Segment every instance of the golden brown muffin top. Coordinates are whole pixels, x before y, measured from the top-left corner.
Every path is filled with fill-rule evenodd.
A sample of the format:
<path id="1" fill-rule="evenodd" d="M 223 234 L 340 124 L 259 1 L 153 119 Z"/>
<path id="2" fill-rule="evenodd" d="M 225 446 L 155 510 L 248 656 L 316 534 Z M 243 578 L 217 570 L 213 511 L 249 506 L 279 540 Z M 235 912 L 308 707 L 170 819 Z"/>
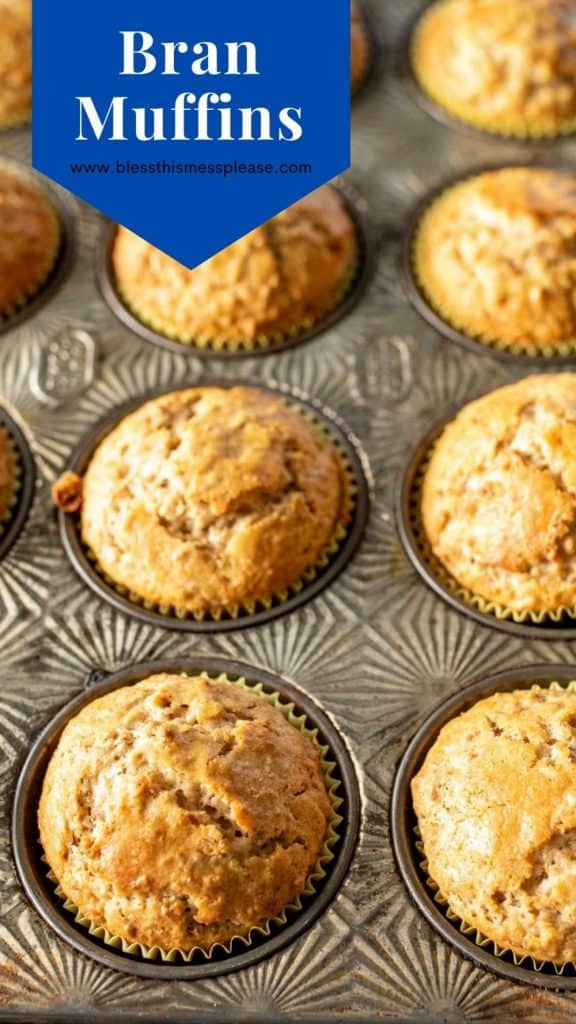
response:
<path id="1" fill-rule="evenodd" d="M 47 859 L 66 896 L 73 900 L 90 921 L 127 940 L 165 949 L 209 948 L 216 942 L 224 943 L 277 915 L 303 891 L 308 875 L 317 862 L 327 830 L 331 807 L 319 768 L 319 750 L 309 737 L 296 730 L 264 697 L 229 682 L 162 674 L 114 691 L 88 704 L 67 724 L 46 772 L 39 808 L 40 837 Z"/>
<path id="2" fill-rule="evenodd" d="M 25 178 L 0 165 L 0 315 L 11 312 L 36 290 L 48 275 L 55 261 L 59 240 L 59 225 L 57 216 L 51 204 L 34 185 Z"/>
<path id="3" fill-rule="evenodd" d="M 560 606 L 576 607 L 576 373 L 530 377 L 492 392 L 466 406 L 446 428 L 436 446 L 423 483 L 422 514 L 426 532 L 434 553 L 460 583 L 485 599 L 519 610 L 552 611 Z"/>
<path id="4" fill-rule="evenodd" d="M 32 60 L 31 47 L 31 0 L 0 0 L 0 129 L 29 119 L 31 104 L 31 64 Z"/>
<path id="5" fill-rule="evenodd" d="M 106 437 L 94 454 L 84 478 L 82 513 L 82 537 L 95 555 L 100 567 L 117 583 L 157 605 L 167 605 L 193 613 L 212 612 L 272 597 L 299 579 L 306 570 L 317 563 L 344 517 L 344 475 L 334 445 L 293 406 L 267 391 L 245 387 L 205 387 L 172 393 L 148 402 L 127 417 Z"/>
<path id="6" fill-rule="evenodd" d="M 357 3 L 352 0 L 351 9 L 351 84 L 354 91 L 361 83 L 365 75 L 369 56 L 369 43 L 363 17 Z"/>
<path id="7" fill-rule="evenodd" d="M 475 176 L 448 189 L 426 212 L 417 235 L 414 257 L 418 277 L 433 306 L 447 319 L 467 333 L 498 342 L 501 347 L 532 346 L 538 349 L 553 346 L 576 336 L 576 177 L 569 173 L 539 168 L 512 167 Z"/>
<path id="8" fill-rule="evenodd" d="M 4 517 L 9 507 L 14 487 L 14 474 L 13 457 L 9 440 L 2 426 L 0 426 L 0 521 Z"/>
<path id="9" fill-rule="evenodd" d="M 412 784 L 413 798 L 430 874 L 458 916 L 499 945 L 518 954 L 559 963 L 576 960 L 576 901 L 574 881 L 576 854 L 576 693 L 552 690 L 525 690 L 492 695 L 448 723 L 441 731 Z"/>
<path id="10" fill-rule="evenodd" d="M 125 302 L 139 318 L 161 332 L 183 341 L 245 342 L 286 333 L 314 322 L 327 313 L 338 302 L 352 274 L 356 258 L 356 234 L 352 220 L 342 200 L 333 188 L 326 186 L 314 192 L 191 271 L 123 227 L 119 228 L 113 245 L 112 260 L 117 286 Z"/>
<path id="11" fill-rule="evenodd" d="M 423 16 L 414 38 L 414 69 L 424 89 L 451 112 L 479 126 L 506 133 L 553 133 L 576 119 L 576 0 L 442 0 Z"/>

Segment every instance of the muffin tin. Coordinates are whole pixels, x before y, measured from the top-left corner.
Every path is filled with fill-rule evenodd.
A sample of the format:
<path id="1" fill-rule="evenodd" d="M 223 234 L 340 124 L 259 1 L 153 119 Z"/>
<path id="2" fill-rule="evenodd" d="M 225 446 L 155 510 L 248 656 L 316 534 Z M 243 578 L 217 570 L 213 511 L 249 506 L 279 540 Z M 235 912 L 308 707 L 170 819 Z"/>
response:
<path id="1" fill-rule="evenodd" d="M 522 360 L 499 360 L 483 347 L 454 346 L 409 307 L 399 267 L 407 218 L 415 202 L 448 177 L 463 175 L 478 165 L 547 158 L 576 164 L 576 145 L 569 140 L 532 149 L 435 122 L 415 104 L 403 74 L 380 60 L 353 110 L 353 167 L 346 179 L 361 199 L 375 265 L 360 302 L 309 344 L 261 356 L 212 357 L 208 367 L 196 349 L 153 345 L 118 323 L 95 285 L 106 221 L 82 203 L 66 199 L 72 237 L 77 241 L 67 277 L 30 316 L 13 323 L 0 340 L 0 394 L 24 423 L 37 467 L 36 499 L 18 542 L 0 569 L 0 1020 L 159 1022 L 262 1022 L 463 1020 L 538 1023 L 574 1017 L 576 998 L 563 979 L 528 971 L 517 977 L 476 950 L 457 946 L 452 925 L 442 934 L 409 895 L 391 845 L 390 804 L 398 760 L 433 708 L 477 679 L 490 681 L 498 672 L 543 664 L 557 677 L 575 661 L 571 630 L 504 632 L 451 606 L 422 581 L 403 549 L 394 519 L 397 481 L 407 469 L 411 451 L 437 420 L 448 418 L 469 399 L 530 372 Z M 50 894 L 44 890 L 47 924 L 24 892 L 12 855 L 11 820 L 18 779 L 40 733 L 79 692 L 85 676 L 96 682 L 161 659 L 184 663 L 223 659 L 297 688 L 300 699 L 338 731 L 359 789 L 360 823 L 348 867 L 319 915 L 299 919 L 298 934 L 278 933 L 290 941 L 260 946 L 253 963 L 213 964 L 214 971 L 188 984 L 167 974 L 132 978 L 128 964 L 105 965 L 91 939 L 84 953 L 69 941 L 80 933 L 62 938 Z M 152 389 L 168 391 L 207 377 L 277 388 L 331 410 L 353 432 L 368 485 L 371 509 L 364 539 L 342 572 L 308 602 L 279 617 L 241 630 L 192 635 L 124 612 L 87 586 L 65 556 L 48 489 L 96 424 Z M 397 54 L 416 9 L 415 1 L 366 0 L 381 53 Z M 30 158 L 30 133 L 23 129 L 0 134 L 0 157 L 26 165 Z M 27 817 L 31 840 L 26 848 L 34 878 L 33 819 Z M 31 760 L 17 794 L 26 797 Z M 42 761 L 43 740 L 32 755 Z"/>

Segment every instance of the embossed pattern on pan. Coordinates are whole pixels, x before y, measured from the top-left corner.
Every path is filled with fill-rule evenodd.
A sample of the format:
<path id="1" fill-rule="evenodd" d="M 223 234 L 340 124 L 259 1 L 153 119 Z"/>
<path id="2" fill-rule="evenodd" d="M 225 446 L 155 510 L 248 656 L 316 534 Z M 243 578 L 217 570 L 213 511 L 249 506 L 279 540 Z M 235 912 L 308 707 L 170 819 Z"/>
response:
<path id="1" fill-rule="evenodd" d="M 448 340 L 473 352 L 514 365 L 529 367 L 563 367 L 576 362 L 576 338 L 557 344 L 560 351 L 552 353 L 538 352 L 529 342 L 522 346 L 527 351 L 511 351 L 493 342 L 476 338 L 453 325 L 434 308 L 425 293 L 416 275 L 413 256 L 416 236 L 423 217 L 433 202 L 453 186 L 488 171 L 495 171 L 509 167 L 532 167 L 575 172 L 575 165 L 564 161 L 545 158 L 539 155 L 522 159 L 512 158 L 508 161 L 491 162 L 467 168 L 466 172 L 448 176 L 417 201 L 410 212 L 405 230 L 400 262 L 401 274 L 407 298 L 425 321 Z M 534 349 L 532 353 L 527 350 Z"/>
<path id="2" fill-rule="evenodd" d="M 13 809 L 12 837 L 15 860 L 22 883 L 33 905 L 57 934 L 76 949 L 106 966 L 143 977 L 191 980 L 219 975 L 251 966 L 287 945 L 310 926 L 328 905 L 338 890 L 354 851 L 360 820 L 360 798 L 353 765 L 345 745 L 334 726 L 320 708 L 298 688 L 271 673 L 240 662 L 222 658 L 196 656 L 189 660 L 168 660 L 148 662 L 116 673 L 95 684 L 89 684 L 86 690 L 63 708 L 38 737 L 26 761 L 19 779 Z M 147 961 L 112 948 L 90 934 L 74 920 L 54 894 L 54 886 L 48 879 L 38 839 L 37 808 L 46 767 L 67 722 L 92 700 L 122 686 L 126 686 L 152 675 L 162 672 L 195 675 L 205 672 L 215 677 L 223 673 L 231 680 L 242 678 L 250 685 L 260 683 L 266 693 L 278 693 L 285 702 L 294 704 L 296 715 L 305 714 L 308 726 L 318 730 L 318 743 L 328 747 L 327 759 L 336 763 L 335 778 L 339 779 L 338 797 L 343 801 L 337 811 L 343 822 L 338 828 L 340 838 L 332 848 L 335 857 L 326 867 L 326 875 L 318 885 L 315 893 L 303 899 L 302 909 L 291 913 L 286 923 L 259 939 L 252 939 L 247 949 L 240 941 L 233 943 L 230 954 L 224 951 L 209 958 L 204 956 L 189 964 Z"/>
<path id="3" fill-rule="evenodd" d="M 519 961 L 510 951 L 497 954 L 493 944 L 484 940 L 482 945 L 459 928 L 459 919 L 448 917 L 446 906 L 435 898 L 435 892 L 422 865 L 423 853 L 417 849 L 416 822 L 410 791 L 411 781 L 421 767 L 427 753 L 444 725 L 479 701 L 493 693 L 527 688 L 539 684 L 545 687 L 554 681 L 567 684 L 576 678 L 576 666 L 564 663 L 529 667 L 495 675 L 467 687 L 457 695 L 442 703 L 423 724 L 410 743 L 399 764 L 393 786 L 390 816 L 393 846 L 398 867 L 411 898 L 421 912 L 441 936 L 474 963 L 509 980 L 546 988 L 576 991 L 576 965 L 568 964 L 561 970 L 546 962 L 536 965 L 529 958 Z"/>
<path id="4" fill-rule="evenodd" d="M 363 458 L 355 438 L 339 418 L 316 402 L 268 386 L 267 390 L 278 395 L 313 417 L 343 453 L 343 462 L 350 467 L 354 486 L 352 518 L 340 543 L 308 581 L 304 575 L 301 586 L 283 599 L 274 599 L 270 606 L 250 612 L 240 610 L 237 616 L 225 615 L 218 619 L 207 617 L 200 621 L 190 617 L 182 617 L 146 607 L 131 595 L 125 595 L 103 576 L 91 558 L 81 539 L 78 517 L 59 511 L 60 534 L 64 548 L 75 569 L 88 586 L 114 606 L 148 624 L 185 632 L 202 633 L 241 629 L 264 623 L 289 613 L 315 597 L 339 575 L 353 556 L 361 541 L 369 514 L 369 492 L 363 465 Z M 133 400 L 116 409 L 93 429 L 73 454 L 67 468 L 74 473 L 83 474 L 97 446 L 118 422 L 145 401 L 166 391 L 162 389 Z M 240 381 L 209 380 L 199 383 L 229 387 Z"/>
<path id="5" fill-rule="evenodd" d="M 373 263 L 369 231 L 358 208 L 342 189 L 337 189 L 354 224 L 357 244 L 357 264 L 342 296 L 334 308 L 312 325 L 276 341 L 272 340 L 261 346 L 255 343 L 251 346 L 239 346 L 235 348 L 210 344 L 203 346 L 179 341 L 159 332 L 137 317 L 127 305 L 118 290 L 112 264 L 112 251 L 118 225 L 111 224 L 103 235 L 97 265 L 97 279 L 103 297 L 118 320 L 144 340 L 175 353 L 196 356 L 202 359 L 220 358 L 230 360 L 259 356 L 273 355 L 306 343 L 328 330 L 349 313 L 359 301 L 368 283 Z"/>
<path id="6" fill-rule="evenodd" d="M 34 459 L 25 435 L 20 427 L 4 406 L 0 405 L 0 427 L 4 427 L 7 433 L 9 441 L 13 445 L 16 465 L 15 470 L 18 476 L 17 487 L 13 505 L 6 520 L 2 525 L 0 532 L 0 561 L 6 556 L 15 543 L 26 523 L 34 497 L 36 476 L 36 469 Z"/>

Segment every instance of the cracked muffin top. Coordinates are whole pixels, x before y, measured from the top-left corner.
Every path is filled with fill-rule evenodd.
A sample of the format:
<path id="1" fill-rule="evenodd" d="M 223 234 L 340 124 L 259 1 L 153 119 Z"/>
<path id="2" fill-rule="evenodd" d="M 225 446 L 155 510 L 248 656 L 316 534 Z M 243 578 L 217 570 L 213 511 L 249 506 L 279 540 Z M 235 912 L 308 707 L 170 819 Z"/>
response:
<path id="1" fill-rule="evenodd" d="M 138 318 L 159 332 L 186 343 L 214 343 L 223 347 L 235 347 L 259 341 L 265 342 L 315 323 L 338 303 L 351 279 L 357 260 L 356 231 L 352 220 L 341 198 L 333 188 L 326 186 L 314 192 L 191 271 L 122 226 L 118 228 L 113 245 L 112 261 L 117 287 L 125 303 Z"/>
<path id="2" fill-rule="evenodd" d="M 90 921 L 131 942 L 171 949 L 208 948 L 265 923 L 298 897 L 320 854 L 330 818 L 330 804 L 319 766 L 319 748 L 262 696 L 227 681 L 163 674 L 114 691 L 88 704 L 67 724 L 46 772 L 39 807 L 40 838 L 48 861 L 66 896 L 73 900 Z"/>
<path id="3" fill-rule="evenodd" d="M 539 350 L 576 337 L 576 177 L 570 173 L 527 167 L 512 167 L 480 174 L 450 188 L 429 206 L 418 228 L 414 251 L 416 274 L 432 305 L 448 320 L 467 333 L 495 342 L 506 349 L 529 344 Z"/>
<path id="4" fill-rule="evenodd" d="M 8 166 L 0 165 L 0 316 L 11 313 L 33 295 L 44 282 L 55 264 L 60 242 L 60 229 L 58 217 L 51 203 L 33 183 L 24 176 L 12 171 Z"/>
<path id="5" fill-rule="evenodd" d="M 430 875 L 458 916 L 497 944 L 520 955 L 561 963 L 576 960 L 576 799 L 576 694 L 560 690 L 522 690 L 490 696 L 444 726 L 412 783 L 412 795 Z"/>
<path id="6" fill-rule="evenodd" d="M 104 573 L 146 601 L 195 614 L 221 612 L 280 594 L 319 561 L 345 517 L 346 480 L 339 456 L 332 442 L 295 407 L 269 392 L 247 387 L 205 387 L 176 392 L 151 400 L 121 421 L 98 447 L 84 476 L 81 515 L 82 536 Z"/>
<path id="7" fill-rule="evenodd" d="M 496 133 L 524 135 L 553 135 L 576 125 L 576 0 L 475 0 L 441 0 L 424 15 L 413 37 L 413 62 L 415 74 L 424 90 L 454 115 L 469 123 Z"/>
<path id="8" fill-rule="evenodd" d="M 352 0 L 351 9 L 351 85 L 353 91 L 359 87 L 365 75 L 369 58 L 369 42 L 363 17 L 357 3 Z"/>
<path id="9" fill-rule="evenodd" d="M 424 478 L 421 509 L 425 530 L 434 553 L 457 581 L 485 599 L 519 611 L 553 611 L 561 606 L 576 607 L 576 374 L 566 374 L 530 377 L 490 393 L 466 406 L 444 430 L 435 448 Z"/>
<path id="10" fill-rule="evenodd" d="M 0 129 L 29 120 L 31 106 L 32 49 L 31 42 L 31 0 L 0 0 Z"/>

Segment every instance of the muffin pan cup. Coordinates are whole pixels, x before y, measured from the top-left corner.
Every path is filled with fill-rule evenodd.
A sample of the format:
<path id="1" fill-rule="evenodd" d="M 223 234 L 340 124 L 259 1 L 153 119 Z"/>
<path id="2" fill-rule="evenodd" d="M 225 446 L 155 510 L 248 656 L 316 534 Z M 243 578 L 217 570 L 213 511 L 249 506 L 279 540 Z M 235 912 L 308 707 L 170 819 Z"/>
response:
<path id="1" fill-rule="evenodd" d="M 75 203 L 71 196 L 58 189 L 48 181 L 43 179 L 28 167 L 16 161 L 1 156 L 0 165 L 28 181 L 49 200 L 55 211 L 59 221 L 61 235 L 59 248 L 53 266 L 44 280 L 39 283 L 35 291 L 27 297 L 23 297 L 21 301 L 13 311 L 4 313 L 0 312 L 0 336 L 25 322 L 36 314 L 54 295 L 59 290 L 72 268 L 75 253 L 74 238 Z"/>
<path id="2" fill-rule="evenodd" d="M 434 426 L 417 445 L 397 481 L 395 503 L 397 529 L 406 554 L 423 581 L 445 601 L 455 609 L 477 622 L 512 635 L 533 639 L 560 640 L 576 640 L 576 609 L 559 609 L 557 621 L 551 617 L 552 613 L 517 613 L 512 610 L 483 599 L 458 583 L 438 560 L 429 547 L 420 515 L 420 494 L 422 477 L 437 442 L 444 429 L 453 420 L 453 414 Z"/>
<path id="3" fill-rule="evenodd" d="M 411 796 L 411 783 L 443 726 L 481 700 L 495 693 L 530 688 L 536 685 L 546 688 L 555 682 L 565 687 L 576 679 L 576 663 L 570 666 L 565 663 L 526 667 L 494 675 L 468 686 L 441 704 L 427 719 L 416 733 L 399 762 L 393 785 L 390 812 L 390 823 L 393 849 L 397 867 L 413 903 L 442 938 L 476 965 L 512 981 L 547 989 L 576 991 L 576 964 L 570 963 L 562 967 L 549 962 L 517 957 L 509 950 L 501 949 L 452 914 L 427 873 L 423 854 L 418 847 L 417 823 Z"/>
<path id="4" fill-rule="evenodd" d="M 466 120 L 445 107 L 423 88 L 414 70 L 413 61 L 413 42 L 416 29 L 429 10 L 443 1 L 428 0 L 416 12 L 410 20 L 399 47 L 396 68 L 397 75 L 417 106 L 440 124 L 469 136 L 492 141 L 500 145 L 535 147 L 552 147 L 556 144 L 568 141 L 576 132 L 576 117 L 573 123 L 563 129 L 553 133 L 515 133 L 496 128 L 492 130 L 485 126 L 481 126 Z"/>
<path id="5" fill-rule="evenodd" d="M 360 820 L 360 798 L 354 769 L 346 746 L 330 720 L 311 699 L 296 687 L 271 673 L 237 661 L 210 656 L 187 659 L 146 662 L 115 673 L 95 683 L 88 677 L 86 689 L 57 713 L 36 740 L 24 764 L 17 784 L 12 817 L 12 839 L 14 859 L 20 880 L 31 903 L 51 928 L 75 949 L 108 967 L 143 977 L 193 980 L 203 977 L 211 977 L 248 967 L 283 948 L 312 925 L 333 899 L 347 872 L 355 848 Z M 249 939 L 233 939 L 229 951 L 218 945 L 208 955 L 198 952 L 198 962 L 152 960 L 115 948 L 86 929 L 65 906 L 48 874 L 38 836 L 37 809 L 45 771 L 63 730 L 69 720 L 94 699 L 114 690 L 161 672 L 198 675 L 204 672 L 211 676 L 225 675 L 231 680 L 245 680 L 249 685 L 261 684 L 264 694 L 278 694 L 283 704 L 294 704 L 294 715 L 305 717 L 306 727 L 318 731 L 318 743 L 328 748 L 325 758 L 336 765 L 328 778 L 340 782 L 332 800 L 336 837 L 329 841 L 330 859 L 321 855 L 323 873 L 312 871 L 313 890 L 301 895 L 301 907 L 287 912 L 286 923 L 271 926 L 270 934 L 250 934 Z"/>
<path id="6" fill-rule="evenodd" d="M 340 188 L 334 187 L 343 201 L 356 229 L 357 255 L 355 264 L 335 306 L 316 322 L 309 326 L 295 328 L 294 332 L 261 344 L 256 341 L 243 343 L 237 348 L 226 347 L 215 342 L 208 342 L 204 345 L 181 341 L 162 333 L 142 320 L 131 310 L 122 297 L 117 285 L 112 264 L 112 250 L 117 228 L 116 224 L 109 225 L 103 236 L 97 263 L 97 281 L 102 295 L 112 312 L 122 324 L 142 339 L 176 354 L 185 354 L 202 359 L 238 359 L 276 354 L 308 342 L 332 328 L 356 306 L 366 287 L 370 277 L 373 261 L 371 236 L 364 217 L 352 199 Z"/>
<path id="7" fill-rule="evenodd" d="M 0 561 L 7 555 L 17 540 L 25 525 L 34 499 L 36 475 L 36 469 L 34 459 L 24 433 L 4 406 L 0 406 L 0 431 L 6 435 L 12 453 L 14 478 L 12 498 L 4 516 L 0 521 Z"/>
<path id="8" fill-rule="evenodd" d="M 137 596 L 127 594 L 126 588 L 119 588 L 100 571 L 81 539 L 78 516 L 59 511 L 60 536 L 65 550 L 75 570 L 89 587 L 113 606 L 148 624 L 183 632 L 209 633 L 240 629 L 269 622 L 292 611 L 313 598 L 335 580 L 352 557 L 360 543 L 369 514 L 369 495 L 362 457 L 357 441 L 342 421 L 333 413 L 310 399 L 259 384 L 261 389 L 277 395 L 307 415 L 327 430 L 349 471 L 353 501 L 350 521 L 341 533 L 337 532 L 324 558 L 296 582 L 287 596 L 271 595 L 270 606 L 252 611 L 239 609 L 237 615 L 203 618 L 181 617 L 172 610 L 163 611 L 158 607 L 149 607 Z M 66 469 L 82 475 L 98 445 L 120 420 L 147 400 L 167 392 L 163 389 L 137 397 L 118 407 L 97 424 L 72 455 Z M 207 380 L 195 382 L 189 386 L 210 386 L 233 387 L 239 381 Z"/>
<path id="9" fill-rule="evenodd" d="M 485 172 L 496 171 L 511 167 L 526 167 L 575 172 L 575 166 L 565 162 L 536 157 L 523 160 L 514 159 L 480 165 L 446 178 L 417 201 L 409 215 L 400 257 L 399 271 L 406 295 L 411 304 L 424 320 L 446 339 L 469 351 L 506 362 L 533 368 L 556 368 L 576 363 L 576 337 L 558 343 L 558 352 L 537 352 L 536 347 L 527 342 L 524 348 L 533 347 L 533 352 L 523 351 L 520 345 L 515 348 L 500 347 L 501 343 L 469 334 L 452 323 L 432 305 L 419 280 L 414 265 L 413 254 L 420 225 L 423 217 L 432 204 L 453 187 Z"/>

